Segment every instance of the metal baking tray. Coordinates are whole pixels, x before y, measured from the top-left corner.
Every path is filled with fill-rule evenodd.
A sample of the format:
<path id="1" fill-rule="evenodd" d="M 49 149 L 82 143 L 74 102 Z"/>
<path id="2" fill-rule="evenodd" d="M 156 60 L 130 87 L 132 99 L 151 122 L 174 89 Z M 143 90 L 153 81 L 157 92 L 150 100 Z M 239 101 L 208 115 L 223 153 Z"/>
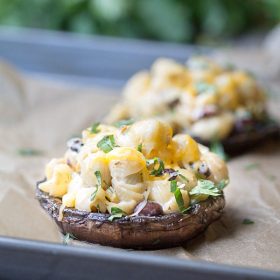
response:
<path id="1" fill-rule="evenodd" d="M 155 279 L 165 280 L 188 279 L 206 280 L 223 279 L 231 280 L 240 279 L 279 279 L 280 273 L 274 272 L 229 266 L 200 261 L 185 260 L 181 259 L 144 254 L 134 251 L 128 251 L 113 249 L 106 247 L 95 248 L 64 245 L 49 243 L 0 237 L 0 279 L 76 279 L 115 279 L 132 280 Z"/>
<path id="2" fill-rule="evenodd" d="M 39 30 L 0 28 L 0 58 L 5 59 L 27 73 L 83 85 L 98 85 L 116 88 L 121 87 L 132 74 L 141 69 L 146 68 L 158 57 L 162 56 L 174 58 L 180 61 L 185 61 L 191 54 L 212 51 L 201 47 L 184 45 L 98 37 L 88 37 L 62 33 Z M 159 279 L 163 280 L 188 279 L 226 279 L 230 280 L 239 279 L 280 279 L 280 273 L 276 272 L 230 266 L 198 261 L 144 254 L 140 252 L 120 250 L 106 247 L 91 248 L 42 242 L 4 237 L 0 237 L 0 279 L 112 279 L 128 279 L 132 280 L 141 279 Z"/>

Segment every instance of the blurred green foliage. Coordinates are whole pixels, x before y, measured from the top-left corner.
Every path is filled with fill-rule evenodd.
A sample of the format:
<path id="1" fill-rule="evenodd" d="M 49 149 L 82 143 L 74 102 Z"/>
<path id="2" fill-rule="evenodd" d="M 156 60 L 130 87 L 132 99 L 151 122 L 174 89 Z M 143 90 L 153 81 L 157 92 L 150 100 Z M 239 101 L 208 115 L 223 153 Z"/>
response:
<path id="1" fill-rule="evenodd" d="M 264 30 L 274 25 L 280 21 L 280 0 L 24 0 L 0 0 L 0 24 L 4 25 L 21 26 L 68 31 L 83 33 L 109 35 L 114 36 L 143 38 L 179 42 L 191 42 L 212 41 L 230 38 L 240 34 L 254 30 Z"/>

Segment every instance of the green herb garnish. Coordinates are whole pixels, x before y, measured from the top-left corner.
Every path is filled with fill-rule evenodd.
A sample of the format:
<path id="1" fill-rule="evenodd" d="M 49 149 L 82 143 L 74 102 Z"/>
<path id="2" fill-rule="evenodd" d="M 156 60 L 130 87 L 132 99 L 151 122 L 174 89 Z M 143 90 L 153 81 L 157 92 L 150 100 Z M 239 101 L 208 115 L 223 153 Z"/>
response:
<path id="1" fill-rule="evenodd" d="M 225 153 L 224 148 L 221 142 L 217 141 L 212 141 L 210 145 L 210 150 L 215 153 L 222 159 L 226 161 L 229 159 L 228 155 Z"/>
<path id="2" fill-rule="evenodd" d="M 243 218 L 242 224 L 248 225 L 249 224 L 254 224 L 254 221 L 251 220 L 247 218 L 245 218 L 244 220 Z"/>
<path id="3" fill-rule="evenodd" d="M 224 180 L 220 181 L 220 182 L 216 184 L 216 187 L 221 191 L 228 185 L 229 181 L 230 180 Z"/>
<path id="4" fill-rule="evenodd" d="M 142 152 L 142 143 L 137 146 L 137 151 Z"/>
<path id="5" fill-rule="evenodd" d="M 147 165 L 147 166 L 154 165 L 154 169 L 151 171 L 150 175 L 157 176 L 161 176 L 164 172 L 164 164 L 162 160 L 159 158 L 157 157 L 146 161 Z M 156 170 L 155 166 L 158 165 L 158 167 Z"/>
<path id="6" fill-rule="evenodd" d="M 116 207 L 112 207 L 111 210 L 111 214 L 109 218 L 108 219 L 109 221 L 113 221 L 115 219 L 121 218 L 121 217 L 125 215 L 125 214 L 120 208 Z"/>
<path id="7" fill-rule="evenodd" d="M 69 139 L 70 140 L 74 138 L 81 138 L 81 134 L 77 133 L 74 134 L 73 133 Z"/>
<path id="8" fill-rule="evenodd" d="M 115 140 L 113 135 L 108 135 L 104 137 L 97 143 L 97 147 L 103 151 L 103 152 L 107 153 L 111 151 L 115 146 L 116 148 Z"/>
<path id="9" fill-rule="evenodd" d="M 267 177 L 270 181 L 274 182 L 276 180 L 276 176 L 271 174 L 267 175 Z"/>
<path id="10" fill-rule="evenodd" d="M 181 213 L 182 211 L 183 213 L 187 210 L 184 205 L 184 202 L 181 191 L 178 187 L 177 185 L 177 181 L 176 180 L 172 180 L 170 183 L 170 190 L 174 195 L 176 202 Z"/>
<path id="11" fill-rule="evenodd" d="M 157 239 L 153 241 L 152 244 L 153 245 L 158 245 L 160 243 L 160 239 Z"/>
<path id="12" fill-rule="evenodd" d="M 43 155 L 43 151 L 34 149 L 32 148 L 21 148 L 17 150 L 17 153 L 22 156 L 38 156 Z"/>
<path id="13" fill-rule="evenodd" d="M 95 170 L 95 175 L 97 179 L 98 185 L 99 186 L 101 187 L 102 183 L 102 180 L 101 173 L 98 169 L 96 172 Z"/>
<path id="14" fill-rule="evenodd" d="M 186 182 L 188 183 L 189 181 L 185 176 L 179 173 L 178 176 Z"/>
<path id="15" fill-rule="evenodd" d="M 197 91 L 198 91 L 199 94 L 207 92 L 211 92 L 214 93 L 216 89 L 217 88 L 213 85 L 203 82 L 197 82 L 195 86 Z"/>
<path id="16" fill-rule="evenodd" d="M 95 198 L 99 188 L 100 187 L 102 186 L 102 181 L 101 172 L 97 170 L 96 172 L 95 170 L 95 175 L 97 179 L 98 185 L 97 183 L 95 191 L 91 194 L 90 200 L 93 201 Z"/>
<path id="17" fill-rule="evenodd" d="M 261 166 L 257 163 L 251 163 L 245 166 L 245 170 L 247 170 L 247 171 L 259 168 Z"/>
<path id="18" fill-rule="evenodd" d="M 197 186 L 192 189 L 189 193 L 191 195 L 199 195 L 203 194 L 211 196 L 217 196 L 221 195 L 221 189 L 218 188 L 220 187 L 224 188 L 226 184 L 219 186 L 219 187 L 212 182 L 213 181 L 200 179 L 199 178 Z"/>
<path id="19" fill-rule="evenodd" d="M 63 238 L 63 243 L 64 245 L 68 245 L 70 241 L 71 240 L 78 239 L 71 233 L 66 233 Z"/>
<path id="20" fill-rule="evenodd" d="M 125 126 L 130 125 L 134 123 L 134 120 L 130 119 L 126 119 L 128 120 L 121 120 L 117 122 L 114 123 L 114 127 L 115 126 L 119 128 L 123 126 Z"/>
<path id="21" fill-rule="evenodd" d="M 96 207 L 98 212 L 99 214 L 100 212 L 100 205 L 98 203 Z"/>
<path id="22" fill-rule="evenodd" d="M 100 132 L 100 128 L 99 130 L 98 128 L 100 124 L 99 122 L 92 124 L 92 127 L 91 125 L 90 131 L 91 133 L 95 133 L 95 134 Z"/>

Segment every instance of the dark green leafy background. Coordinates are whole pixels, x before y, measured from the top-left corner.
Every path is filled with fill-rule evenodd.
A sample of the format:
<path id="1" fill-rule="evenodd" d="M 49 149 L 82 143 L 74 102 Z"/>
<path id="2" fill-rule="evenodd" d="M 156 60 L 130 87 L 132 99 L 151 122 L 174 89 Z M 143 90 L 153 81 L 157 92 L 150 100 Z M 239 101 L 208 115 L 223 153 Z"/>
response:
<path id="1" fill-rule="evenodd" d="M 196 42 L 211 43 L 234 37 L 250 31 L 263 31 L 275 25 L 280 19 L 280 0 L 274 0 L 160 0 L 46 0 L 0 0 L 0 24 L 5 25 L 20 26 L 77 32 L 81 33 L 98 34 L 114 36 L 142 38 L 178 42 Z"/>

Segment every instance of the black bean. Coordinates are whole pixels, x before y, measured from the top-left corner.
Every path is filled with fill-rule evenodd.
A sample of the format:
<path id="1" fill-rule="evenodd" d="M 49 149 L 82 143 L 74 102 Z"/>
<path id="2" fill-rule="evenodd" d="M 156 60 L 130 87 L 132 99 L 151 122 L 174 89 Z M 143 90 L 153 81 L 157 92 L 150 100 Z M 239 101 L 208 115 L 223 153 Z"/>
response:
<path id="1" fill-rule="evenodd" d="M 67 144 L 68 148 L 73 151 L 79 153 L 81 148 L 84 144 L 82 143 L 82 139 L 78 138 L 73 138 L 71 139 L 67 142 Z"/>
<path id="2" fill-rule="evenodd" d="M 198 169 L 198 173 L 206 177 L 206 178 L 210 176 L 211 174 L 210 170 L 206 163 L 202 162 L 204 163 L 201 163 Z"/>
<path id="3" fill-rule="evenodd" d="M 158 216 L 163 215 L 163 211 L 162 206 L 155 202 L 147 202 L 147 203 L 143 209 L 139 212 L 139 215 L 146 216 Z"/>

